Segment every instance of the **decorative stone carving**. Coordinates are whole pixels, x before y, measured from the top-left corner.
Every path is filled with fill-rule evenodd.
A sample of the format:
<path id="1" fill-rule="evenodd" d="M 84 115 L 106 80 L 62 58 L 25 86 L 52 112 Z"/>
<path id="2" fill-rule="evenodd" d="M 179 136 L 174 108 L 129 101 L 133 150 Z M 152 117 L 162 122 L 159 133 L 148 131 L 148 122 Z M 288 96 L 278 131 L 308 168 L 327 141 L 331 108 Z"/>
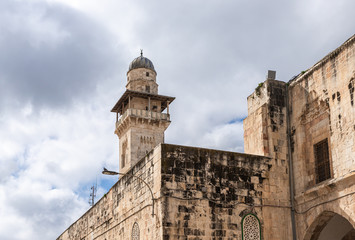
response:
<path id="1" fill-rule="evenodd" d="M 139 240 L 140 238 L 140 233 L 139 226 L 137 222 L 135 222 L 132 228 L 132 240 Z"/>
<path id="2" fill-rule="evenodd" d="M 244 218 L 242 223 L 243 229 L 243 240 L 260 240 L 260 227 L 259 220 L 254 215 L 250 214 Z"/>

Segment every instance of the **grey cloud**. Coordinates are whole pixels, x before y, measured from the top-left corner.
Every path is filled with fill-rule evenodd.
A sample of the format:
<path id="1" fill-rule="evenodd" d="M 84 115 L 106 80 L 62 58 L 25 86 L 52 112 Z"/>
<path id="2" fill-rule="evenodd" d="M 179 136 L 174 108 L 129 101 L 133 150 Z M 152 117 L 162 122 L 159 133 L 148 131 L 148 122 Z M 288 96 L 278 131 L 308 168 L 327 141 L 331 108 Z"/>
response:
<path id="1" fill-rule="evenodd" d="M 289 1 L 275 0 L 273 1 L 217 1 L 195 2 L 187 1 L 162 4 L 158 2 L 148 3 L 144 6 L 148 12 L 145 21 L 139 26 L 137 31 L 138 39 L 154 39 L 154 41 L 142 41 L 142 43 L 156 49 L 160 48 L 169 51 L 176 67 L 182 66 L 187 67 L 186 72 L 195 77 L 199 77 L 211 82 L 223 71 L 234 72 L 246 66 L 254 65 L 262 75 L 270 67 L 279 68 L 279 78 L 286 81 L 305 67 L 308 67 L 333 48 L 325 49 L 323 39 L 327 37 L 327 48 L 332 41 L 335 47 L 343 42 L 346 38 L 351 36 L 355 24 L 348 21 L 353 17 L 351 9 L 355 7 L 354 1 L 344 0 L 339 5 L 333 1 L 323 1 L 319 6 L 310 4 L 309 1 Z M 165 52 L 154 53 L 159 56 L 167 57 Z M 313 49 L 314 45 L 323 45 L 318 49 Z M 315 50 L 305 52 L 306 48 Z M 146 25 L 155 26 L 147 29 Z M 179 72 L 185 69 L 179 68 Z"/>
<path id="2" fill-rule="evenodd" d="M 311 66 L 353 34 L 355 22 L 349 22 L 353 17 L 352 10 L 355 6 L 355 2 L 347 0 L 337 2 L 331 1 L 310 4 L 309 1 L 289 1 L 275 0 L 273 1 L 186 1 L 165 2 L 155 1 L 142 3 L 141 7 L 145 10 L 141 22 L 136 25 L 135 34 L 155 65 L 158 75 L 161 93 L 174 95 L 176 99 L 171 108 L 173 123 L 167 133 L 167 140 L 185 144 L 200 144 L 204 142 L 200 133 L 213 131 L 214 126 L 229 122 L 232 119 L 245 117 L 247 113 L 246 97 L 253 92 L 258 83 L 264 81 L 268 69 L 277 70 L 277 79 L 286 81 Z M 181 131 L 182 125 L 186 131 Z"/>
<path id="3" fill-rule="evenodd" d="M 0 92 L 1 105 L 17 107 L 30 102 L 36 107 L 62 107 L 76 99 L 92 95 L 98 82 L 103 81 L 117 72 L 119 56 L 116 50 L 118 46 L 118 40 L 116 44 L 111 34 L 84 14 L 59 4 L 42 2 L 31 2 L 4 0 L 0 2 L 0 81 L 1 85 Z"/>

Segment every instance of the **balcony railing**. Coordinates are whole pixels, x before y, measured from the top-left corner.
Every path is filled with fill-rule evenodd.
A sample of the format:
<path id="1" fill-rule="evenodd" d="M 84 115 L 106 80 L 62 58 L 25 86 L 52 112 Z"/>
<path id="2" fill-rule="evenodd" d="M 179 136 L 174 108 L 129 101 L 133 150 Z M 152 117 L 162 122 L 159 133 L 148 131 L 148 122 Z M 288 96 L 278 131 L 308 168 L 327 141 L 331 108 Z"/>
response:
<path id="1" fill-rule="evenodd" d="M 162 113 L 151 111 L 144 110 L 138 109 L 127 109 L 123 115 L 121 115 L 121 116 L 116 124 L 117 127 L 127 116 L 131 116 L 143 118 L 148 119 L 157 120 L 161 120 L 170 121 L 170 114 Z"/>

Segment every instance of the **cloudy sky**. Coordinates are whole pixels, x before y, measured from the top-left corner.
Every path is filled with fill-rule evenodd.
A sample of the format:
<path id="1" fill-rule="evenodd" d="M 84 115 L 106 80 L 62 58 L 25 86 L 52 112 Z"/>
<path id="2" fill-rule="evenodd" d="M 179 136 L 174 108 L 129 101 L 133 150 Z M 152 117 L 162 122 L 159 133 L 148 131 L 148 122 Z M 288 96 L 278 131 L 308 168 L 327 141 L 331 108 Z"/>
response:
<path id="1" fill-rule="evenodd" d="M 88 202 L 90 186 L 97 181 L 99 198 L 110 188 L 116 179 L 102 176 L 100 172 L 103 166 L 114 170 L 118 170 L 118 138 L 113 134 L 115 116 L 110 110 L 123 92 L 129 63 L 144 49 L 144 55 L 154 62 L 160 94 L 177 97 L 171 107 L 172 123 L 166 133 L 166 142 L 171 143 L 243 152 L 243 139 L 242 120 L 247 114 L 246 97 L 253 92 L 258 83 L 264 81 L 268 69 L 277 70 L 277 79 L 286 81 L 311 66 L 354 34 L 355 26 L 354 16 L 355 0 L 299 0 L 295 1 L 231 0 L 176 1 L 70 0 L 0 0 L 0 240 L 54 239 L 89 208 Z"/>

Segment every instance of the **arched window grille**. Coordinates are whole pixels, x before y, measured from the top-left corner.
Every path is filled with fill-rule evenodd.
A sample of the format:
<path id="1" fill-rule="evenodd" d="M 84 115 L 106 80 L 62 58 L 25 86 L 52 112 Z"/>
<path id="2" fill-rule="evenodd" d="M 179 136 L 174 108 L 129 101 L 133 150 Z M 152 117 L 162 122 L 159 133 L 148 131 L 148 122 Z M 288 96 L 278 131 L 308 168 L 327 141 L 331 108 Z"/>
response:
<path id="1" fill-rule="evenodd" d="M 133 225 L 132 230 L 132 240 L 139 240 L 140 238 L 140 233 L 139 226 L 137 222 L 136 221 Z"/>
<path id="2" fill-rule="evenodd" d="M 245 240 L 261 240 L 261 233 L 260 222 L 258 218 L 253 214 L 247 214 L 242 220 L 242 239 Z"/>

